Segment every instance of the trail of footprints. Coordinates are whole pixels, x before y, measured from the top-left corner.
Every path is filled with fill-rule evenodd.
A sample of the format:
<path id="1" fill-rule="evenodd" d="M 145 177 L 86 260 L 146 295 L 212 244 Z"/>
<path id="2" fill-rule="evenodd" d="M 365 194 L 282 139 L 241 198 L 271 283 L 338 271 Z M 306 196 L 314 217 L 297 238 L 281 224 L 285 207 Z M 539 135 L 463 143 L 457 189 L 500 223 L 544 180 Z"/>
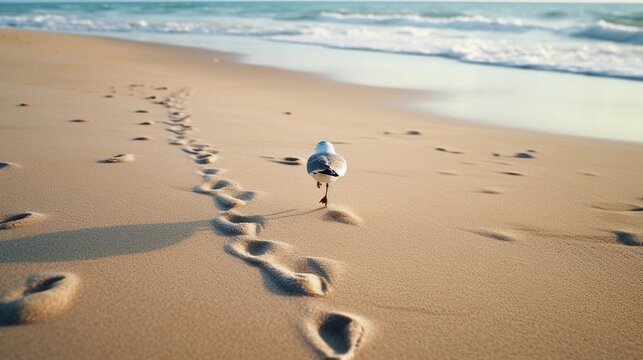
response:
<path id="1" fill-rule="evenodd" d="M 240 183 L 222 177 L 226 169 L 209 167 L 220 160 L 219 150 L 190 136 L 196 129 L 184 103 L 191 93 L 184 89 L 174 93 L 163 100 L 151 96 L 146 99 L 168 108 L 168 119 L 162 123 L 168 126 L 164 129 L 172 135 L 168 144 L 176 145 L 199 166 L 199 173 L 202 177 L 202 183 L 194 188 L 194 192 L 211 197 L 220 214 L 212 222 L 217 232 L 229 238 L 224 251 L 259 269 L 271 281 L 273 290 L 281 295 L 310 297 L 323 297 L 330 293 L 342 266 L 337 262 L 327 258 L 297 256 L 292 245 L 283 242 L 257 238 L 266 225 L 265 217 L 258 215 L 243 215 L 240 209 L 260 196 L 261 192 L 245 189 Z M 351 359 L 363 341 L 366 330 L 366 322 L 357 316 L 341 312 L 312 310 L 301 329 L 312 347 L 323 357 L 338 359 Z M 354 225 L 360 221 L 357 217 L 344 217 L 342 211 L 331 212 L 328 216 L 339 218 L 335 220 Z"/>
<path id="2" fill-rule="evenodd" d="M 262 271 L 272 282 L 276 292 L 284 295 L 310 297 L 323 297 L 331 292 L 341 264 L 326 258 L 296 256 L 292 245 L 282 242 L 256 238 L 265 226 L 265 219 L 258 215 L 243 215 L 237 210 L 259 196 L 259 192 L 244 189 L 239 183 L 221 177 L 226 169 L 208 167 L 219 160 L 219 151 L 210 145 L 191 138 L 190 134 L 197 129 L 191 124 L 191 116 L 186 113 L 185 101 L 190 94 L 188 90 L 180 90 L 161 100 L 155 95 L 145 97 L 148 101 L 168 108 L 168 119 L 162 122 L 142 121 L 139 125 L 147 126 L 163 123 L 166 131 L 173 135 L 168 143 L 179 146 L 198 165 L 203 181 L 194 191 L 211 197 L 221 214 L 212 222 L 216 230 L 231 240 L 225 245 L 225 251 Z M 80 282 L 79 277 L 70 273 L 41 273 L 28 278 L 21 284 L 0 293 L 0 324 L 19 324 L 45 321 L 64 313 L 71 305 Z M 357 316 L 332 310 L 327 311 L 316 308 L 309 311 L 301 327 L 305 337 L 313 348 L 323 357 L 338 359 L 351 359 L 362 343 L 366 332 L 366 321 Z M 33 211 L 0 217 L 0 229 L 12 229 L 42 220 L 46 216 Z M 132 154 L 123 153 L 98 161 L 104 163 L 120 163 L 135 161 Z M 346 223 L 356 223 L 360 219 L 343 217 L 343 212 L 328 214 Z M 129 86 L 129 96 L 141 95 L 142 84 L 134 84 Z M 131 139 L 137 141 L 154 140 L 148 136 L 139 136 Z M 8 163 L 0 163 L 0 168 L 6 169 L 16 165 Z M 111 99 L 117 91 L 112 86 L 111 93 L 103 97 Z M 148 110 L 140 109 L 133 112 L 137 114 L 149 114 Z M 154 90 L 169 90 L 165 87 L 158 87 Z M 91 121 L 80 120 L 71 122 L 86 123 Z"/>

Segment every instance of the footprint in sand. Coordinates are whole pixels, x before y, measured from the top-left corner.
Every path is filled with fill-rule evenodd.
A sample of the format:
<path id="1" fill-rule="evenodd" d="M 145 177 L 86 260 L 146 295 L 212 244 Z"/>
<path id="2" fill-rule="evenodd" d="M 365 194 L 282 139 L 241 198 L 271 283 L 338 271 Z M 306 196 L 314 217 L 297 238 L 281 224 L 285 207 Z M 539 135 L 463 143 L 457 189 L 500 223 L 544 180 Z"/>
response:
<path id="1" fill-rule="evenodd" d="M 132 140 L 139 141 L 145 141 L 154 140 L 154 138 L 149 136 L 137 136 L 139 137 L 132 138 Z"/>
<path id="2" fill-rule="evenodd" d="M 360 347 L 364 344 L 367 333 L 366 321 L 354 315 L 340 312 L 322 312 L 306 320 L 303 325 L 303 331 L 310 344 L 324 357 L 328 359 L 340 359 L 344 360 L 353 358 Z"/>
<path id="3" fill-rule="evenodd" d="M 4 162 L 0 162 L 0 170 L 8 170 L 12 168 L 17 168 L 22 167 L 19 165 L 14 163 Z"/>
<path id="4" fill-rule="evenodd" d="M 478 191 L 479 193 L 488 194 L 502 194 L 505 192 L 501 190 L 501 189 L 493 187 L 484 187 Z"/>
<path id="5" fill-rule="evenodd" d="M 214 226 L 221 234 L 229 236 L 238 236 L 242 235 L 249 236 L 255 236 L 265 227 L 265 220 L 263 216 L 257 215 L 246 216 L 238 214 L 232 210 L 230 210 L 223 213 L 217 218 L 212 221 Z"/>
<path id="6" fill-rule="evenodd" d="M 303 159 L 296 157 L 291 156 L 287 156 L 280 159 L 276 159 L 275 162 L 287 165 L 302 165 L 303 163 Z"/>
<path id="7" fill-rule="evenodd" d="M 632 204 L 622 203 L 597 203 L 592 205 L 592 207 L 598 209 L 606 211 L 617 212 L 643 212 L 643 206 L 637 206 Z"/>
<path id="8" fill-rule="evenodd" d="M 362 221 L 357 215 L 353 214 L 350 210 L 344 209 L 339 207 L 331 206 L 325 213 L 323 216 L 323 220 L 327 221 L 331 221 L 349 225 L 358 226 Z"/>
<path id="9" fill-rule="evenodd" d="M 293 270 L 277 262 L 274 262 L 265 264 L 261 267 L 271 278 L 281 290 L 290 295 L 311 296 L 325 296 L 330 290 L 330 285 L 327 279 L 318 274 L 298 270 Z"/>
<path id="10" fill-rule="evenodd" d="M 614 236 L 617 242 L 623 245 L 630 246 L 643 246 L 643 239 L 641 236 L 631 232 L 623 231 L 613 231 Z"/>
<path id="11" fill-rule="evenodd" d="M 505 172 L 500 172 L 501 174 L 511 176 L 525 176 L 525 174 L 517 171 L 503 171 Z"/>
<path id="12" fill-rule="evenodd" d="M 135 157 L 131 154 L 117 154 L 119 155 L 115 155 L 103 160 L 98 161 L 104 163 L 120 163 L 133 162 Z"/>
<path id="13" fill-rule="evenodd" d="M 488 238 L 495 240 L 504 241 L 508 242 L 509 241 L 515 241 L 515 237 L 509 233 L 496 231 L 488 231 L 484 230 L 482 231 L 470 231 L 473 233 Z"/>
<path id="14" fill-rule="evenodd" d="M 204 168 L 201 170 L 201 174 L 204 175 L 221 175 L 227 172 L 227 170 L 222 168 Z M 210 178 L 209 178 L 205 180 L 210 180 Z"/>
<path id="15" fill-rule="evenodd" d="M 189 125 L 173 125 L 172 127 L 164 129 L 167 131 L 176 134 L 174 135 L 184 136 L 188 134 L 188 132 L 195 130 Z"/>
<path id="16" fill-rule="evenodd" d="M 187 146 L 182 148 L 183 151 L 187 153 L 195 155 L 197 154 L 204 153 L 217 154 L 220 152 L 206 144 L 199 144 L 197 145 Z"/>
<path id="17" fill-rule="evenodd" d="M 535 157 L 535 156 L 528 152 L 519 152 L 513 156 L 514 158 L 523 159 L 534 159 Z"/>
<path id="18" fill-rule="evenodd" d="M 535 157 L 536 150 L 530 149 L 529 149 L 522 152 L 518 152 L 511 156 L 502 154 L 497 152 L 492 153 L 492 156 L 497 157 L 511 157 L 519 159 L 534 159 Z"/>
<path id="19" fill-rule="evenodd" d="M 171 126 L 177 126 L 181 127 L 186 126 L 193 126 L 188 124 L 192 123 L 191 122 L 191 119 L 187 116 L 179 118 L 171 117 L 171 116 L 167 119 L 170 121 L 165 121 L 164 123 Z"/>
<path id="20" fill-rule="evenodd" d="M 225 179 L 219 179 L 216 177 L 208 177 L 204 183 L 194 189 L 195 192 L 213 196 L 215 203 L 220 210 L 229 210 L 236 207 L 244 205 L 249 201 L 253 200 L 259 193 L 255 191 L 242 190 L 241 184 Z"/>
<path id="21" fill-rule="evenodd" d="M 280 290 L 290 295 L 317 296 L 323 296 L 327 294 L 338 270 L 338 264 L 332 260 L 321 258 L 305 258 L 297 259 L 291 268 L 282 264 L 278 260 L 278 256 L 292 252 L 292 246 L 286 243 L 268 240 L 240 239 L 230 243 L 226 247 L 226 251 L 244 260 L 253 265 L 260 267 L 274 282 Z"/>
<path id="22" fill-rule="evenodd" d="M 180 138 L 176 138 L 169 141 L 171 142 L 168 142 L 172 145 L 185 145 L 187 144 L 187 140 Z"/>
<path id="23" fill-rule="evenodd" d="M 0 297 L 0 323 L 9 324 L 20 324 L 38 322 L 47 320 L 57 316 L 65 312 L 71 304 L 79 284 L 79 280 L 75 275 L 68 273 L 42 273 L 28 278 L 25 283 L 14 288 L 3 291 Z"/>
<path id="24" fill-rule="evenodd" d="M 91 123 L 95 122 L 91 119 L 81 118 L 77 119 L 73 119 L 69 121 L 71 122 L 76 123 Z"/>
<path id="25" fill-rule="evenodd" d="M 418 136 L 423 134 L 419 131 L 415 130 L 410 130 L 403 133 L 395 133 L 388 131 L 384 131 L 383 134 L 386 135 L 403 135 Z M 333 144 L 336 142 L 332 142 Z"/>
<path id="26" fill-rule="evenodd" d="M 245 239 L 240 239 L 226 245 L 226 251 L 254 265 L 264 265 L 276 261 L 276 257 L 279 255 L 292 252 L 292 245 L 282 242 L 267 240 Z"/>
<path id="27" fill-rule="evenodd" d="M 445 147 L 436 147 L 435 150 L 438 151 L 447 153 L 452 154 L 463 154 L 464 152 L 457 150 L 452 150 Z"/>
<path id="28" fill-rule="evenodd" d="M 0 216 L 0 229 L 12 229 L 36 223 L 41 221 L 45 219 L 46 215 L 35 212 L 23 212 L 23 213 L 8 215 Z"/>
<path id="29" fill-rule="evenodd" d="M 217 155 L 207 152 L 200 152 L 193 156 L 194 161 L 198 164 L 203 165 L 205 165 L 214 163 L 220 159 Z"/>
<path id="30" fill-rule="evenodd" d="M 273 162 L 286 165 L 292 165 L 294 166 L 303 165 L 304 161 L 300 158 L 292 156 L 289 156 L 281 158 L 277 158 L 270 156 L 263 156 L 263 158 L 267 159 Z"/>
<path id="31" fill-rule="evenodd" d="M 217 194 L 219 193 L 213 195 L 213 199 L 218 209 L 226 211 L 241 206 L 246 205 L 246 201 L 239 199 L 227 194 Z"/>
<path id="32" fill-rule="evenodd" d="M 439 170 L 435 172 L 442 175 L 452 176 L 461 175 L 461 173 L 456 171 L 444 170 Z"/>

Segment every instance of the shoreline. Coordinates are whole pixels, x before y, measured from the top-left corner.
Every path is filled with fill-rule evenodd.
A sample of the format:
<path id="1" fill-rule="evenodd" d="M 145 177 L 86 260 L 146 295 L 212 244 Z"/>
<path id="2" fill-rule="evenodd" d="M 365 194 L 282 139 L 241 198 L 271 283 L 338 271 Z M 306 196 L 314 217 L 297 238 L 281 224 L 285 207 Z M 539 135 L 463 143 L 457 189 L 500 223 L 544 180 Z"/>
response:
<path id="1" fill-rule="evenodd" d="M 643 356 L 643 343 L 637 334 L 643 323 L 640 280 L 643 233 L 640 223 L 643 189 L 639 179 L 643 145 L 460 124 L 420 114 L 390 102 L 411 98 L 415 93 L 335 82 L 320 76 L 235 63 L 230 55 L 205 50 L 75 35 L 0 30 L 3 107 L 0 137 L 0 193 L 9 194 L 0 204 L 3 225 L 9 216 L 29 212 L 21 226 L 0 231 L 0 291 L 15 288 L 37 273 L 65 279 L 55 287 L 64 300 L 47 311 L 32 312 L 33 324 L 0 325 L 0 353 L 7 358 L 133 357 L 178 358 L 310 358 L 341 355 L 369 359 L 391 358 L 594 357 L 607 353 L 633 359 Z M 320 139 L 330 140 L 349 163 L 347 176 L 331 185 L 328 210 L 317 203 L 323 195 L 301 165 Z M 6 321 L 5 308 L 0 306 L 0 321 Z"/>
<path id="2" fill-rule="evenodd" d="M 606 141 L 636 145 L 643 145 L 643 139 L 627 139 L 608 137 L 601 137 L 594 135 L 565 133 L 554 129 L 544 129 L 528 128 L 491 121 L 479 118 L 468 118 L 464 115 L 450 114 L 435 107 L 436 104 L 444 103 L 447 98 L 454 95 L 438 91 L 393 87 L 382 85 L 374 85 L 356 82 L 346 79 L 335 79 L 329 74 L 316 73 L 306 70 L 280 67 L 275 64 L 262 64 L 242 59 L 251 58 L 252 55 L 214 49 L 206 47 L 168 43 L 152 40 L 142 40 L 120 37 L 116 34 L 93 34 L 49 31 L 34 29 L 24 30 L 7 28 L 2 30 L 32 31 L 46 33 L 90 37 L 88 38 L 105 39 L 164 47 L 171 49 L 175 47 L 195 51 L 205 52 L 204 57 L 209 52 L 213 55 L 221 57 L 237 64 L 277 71 L 283 71 L 287 74 L 291 73 L 343 84 L 389 91 L 395 99 L 389 104 L 393 107 L 417 117 L 424 117 L 428 121 L 464 126 L 493 129 L 512 132 L 513 131 L 536 134 L 544 136 L 567 138 L 592 141 Z M 541 72 L 546 76 L 557 75 L 570 76 L 572 80 L 577 77 L 610 81 L 630 81 L 629 79 L 611 78 L 535 69 L 536 74 Z M 479 67 L 483 70 L 487 68 L 498 68 L 502 70 L 517 71 L 525 71 L 524 69 L 508 68 L 485 64 L 468 63 L 456 62 L 461 65 Z M 309 47 L 314 45 L 306 45 L 293 43 L 289 45 Z M 370 53 L 371 51 L 363 50 L 352 50 L 357 52 Z M 435 102 L 435 96 L 444 98 Z M 447 59 L 436 57 L 440 60 L 453 61 Z M 333 48 L 325 48 L 336 51 L 341 51 Z"/>

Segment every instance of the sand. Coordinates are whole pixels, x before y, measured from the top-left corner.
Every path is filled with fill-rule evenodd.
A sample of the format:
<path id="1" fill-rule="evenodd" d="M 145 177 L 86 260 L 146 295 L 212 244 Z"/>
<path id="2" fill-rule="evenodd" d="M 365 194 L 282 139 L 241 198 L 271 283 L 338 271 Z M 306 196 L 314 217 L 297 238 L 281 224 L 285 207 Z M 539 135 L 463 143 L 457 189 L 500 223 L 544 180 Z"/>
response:
<path id="1" fill-rule="evenodd" d="M 279 358 L 447 359 L 460 358 L 643 358 L 643 297 L 643 145 L 501 129 L 433 117 L 406 109 L 403 105 L 425 94 L 336 83 L 321 77 L 236 63 L 234 55 L 183 48 L 68 35 L 0 30 L 0 195 L 0 313 L 0 359 L 138 358 Z M 348 162 L 348 174 L 330 186 L 327 210 L 318 203 L 323 194 L 303 165 L 319 140 L 329 140 Z"/>

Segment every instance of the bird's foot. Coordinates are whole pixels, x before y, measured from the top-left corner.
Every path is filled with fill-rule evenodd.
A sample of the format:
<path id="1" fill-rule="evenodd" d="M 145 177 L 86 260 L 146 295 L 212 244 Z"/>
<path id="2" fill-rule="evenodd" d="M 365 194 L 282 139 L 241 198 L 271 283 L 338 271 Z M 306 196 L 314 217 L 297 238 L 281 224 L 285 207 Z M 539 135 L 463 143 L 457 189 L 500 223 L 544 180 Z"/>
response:
<path id="1" fill-rule="evenodd" d="M 320 188 L 322 184 L 321 182 L 317 182 L 317 188 Z"/>
<path id="2" fill-rule="evenodd" d="M 324 196 L 319 202 L 325 205 L 323 206 L 326 207 L 327 207 L 327 202 L 328 204 L 327 197 L 328 196 Z"/>

